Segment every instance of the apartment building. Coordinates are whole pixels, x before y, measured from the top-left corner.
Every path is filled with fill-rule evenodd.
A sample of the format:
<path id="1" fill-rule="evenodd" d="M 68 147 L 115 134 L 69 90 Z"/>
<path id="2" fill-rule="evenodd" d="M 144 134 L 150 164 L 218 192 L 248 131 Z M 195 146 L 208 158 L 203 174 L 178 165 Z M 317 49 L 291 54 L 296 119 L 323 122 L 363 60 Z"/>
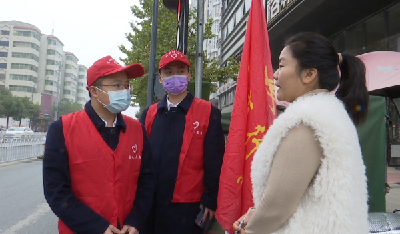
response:
<path id="1" fill-rule="evenodd" d="M 0 87 L 5 87 L 11 90 L 14 95 L 24 97 L 29 97 L 35 103 L 41 104 L 43 96 L 49 97 L 53 96 L 57 100 L 66 99 L 72 102 L 76 102 L 83 105 L 87 99 L 87 91 L 81 87 L 86 85 L 86 67 L 78 64 L 79 59 L 72 53 L 64 51 L 64 44 L 60 39 L 52 35 L 45 35 L 34 25 L 17 21 L 0 21 Z"/>

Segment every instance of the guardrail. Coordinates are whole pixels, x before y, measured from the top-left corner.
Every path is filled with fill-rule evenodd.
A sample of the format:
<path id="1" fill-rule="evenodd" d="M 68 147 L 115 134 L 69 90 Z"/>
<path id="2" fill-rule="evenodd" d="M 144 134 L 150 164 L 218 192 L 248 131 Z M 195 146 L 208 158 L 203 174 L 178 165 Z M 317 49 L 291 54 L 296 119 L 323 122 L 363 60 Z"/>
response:
<path id="1" fill-rule="evenodd" d="M 45 134 L 36 134 L 37 137 L 26 140 L 16 140 L 10 139 L 12 140 L 0 138 L 0 163 L 13 161 L 30 158 L 37 157 L 43 155 L 44 151 L 44 147 L 46 138 L 45 139 Z"/>

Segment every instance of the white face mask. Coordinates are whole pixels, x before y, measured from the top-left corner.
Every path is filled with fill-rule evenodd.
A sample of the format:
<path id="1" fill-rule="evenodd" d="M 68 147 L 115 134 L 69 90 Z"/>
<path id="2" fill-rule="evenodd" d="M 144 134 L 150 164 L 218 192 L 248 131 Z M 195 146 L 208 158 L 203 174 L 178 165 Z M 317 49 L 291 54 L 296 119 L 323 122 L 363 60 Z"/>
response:
<path id="1" fill-rule="evenodd" d="M 107 105 L 102 102 L 98 99 L 97 100 L 107 109 L 112 113 L 119 113 L 126 110 L 129 106 L 131 102 L 131 98 L 129 90 L 125 89 L 116 91 L 107 91 L 109 92 L 104 91 L 97 87 L 94 87 L 101 91 L 107 94 L 108 94 L 110 104 Z"/>

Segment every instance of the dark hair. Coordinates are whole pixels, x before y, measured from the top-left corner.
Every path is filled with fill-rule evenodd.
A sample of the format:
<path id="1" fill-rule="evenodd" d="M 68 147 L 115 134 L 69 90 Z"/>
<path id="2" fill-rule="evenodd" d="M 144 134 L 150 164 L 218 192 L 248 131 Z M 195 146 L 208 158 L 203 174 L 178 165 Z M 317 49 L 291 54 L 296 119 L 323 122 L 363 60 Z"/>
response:
<path id="1" fill-rule="evenodd" d="M 106 77 L 101 77 L 99 78 L 93 82 L 94 83 L 90 86 L 98 87 L 101 86 L 102 82 L 105 78 Z M 89 90 L 88 94 L 89 92 L 89 96 L 91 99 L 91 95 L 89 89 L 88 92 Z"/>
<path id="2" fill-rule="evenodd" d="M 317 70 L 318 74 L 320 88 L 332 91 L 339 85 L 336 95 L 344 104 L 348 113 L 355 124 L 359 124 L 364 122 L 366 118 L 368 109 L 368 92 L 366 86 L 365 67 L 362 61 L 356 57 L 347 53 L 343 53 L 338 55 L 332 43 L 326 38 L 320 34 L 309 32 L 297 34 L 288 39 L 285 44 L 291 52 L 292 56 L 297 60 L 299 72 L 305 69 L 309 69 L 313 68 Z M 339 74 L 338 65 L 339 65 L 341 75 Z M 339 57 L 342 57 L 341 62 Z"/>

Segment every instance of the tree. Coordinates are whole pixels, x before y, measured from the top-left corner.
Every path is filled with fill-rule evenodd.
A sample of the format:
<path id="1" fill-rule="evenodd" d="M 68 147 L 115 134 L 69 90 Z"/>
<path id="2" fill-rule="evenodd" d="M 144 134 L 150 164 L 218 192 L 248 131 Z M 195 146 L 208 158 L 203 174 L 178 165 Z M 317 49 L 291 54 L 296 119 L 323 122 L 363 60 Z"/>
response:
<path id="1" fill-rule="evenodd" d="M 21 126 L 21 120 L 27 116 L 27 112 L 26 103 L 25 104 L 22 97 L 15 97 L 15 96 L 11 98 L 13 98 L 14 106 L 15 107 L 17 111 L 16 111 L 11 115 L 10 115 L 14 120 L 19 121 L 19 126 Z"/>
<path id="2" fill-rule="evenodd" d="M 15 120 L 20 121 L 19 125 L 21 125 L 21 120 L 24 118 L 29 118 L 30 122 L 34 119 L 38 118 L 40 114 L 40 105 L 32 103 L 32 101 L 27 97 L 23 97 L 13 96 L 12 92 L 8 89 L 3 87 L 4 88 L 0 88 L 0 116 L 7 118 L 7 129 L 9 126 L 9 117 L 11 117 Z"/>
<path id="3" fill-rule="evenodd" d="M 40 116 L 41 106 L 38 104 L 36 104 L 32 103 L 29 109 L 27 117 L 30 119 L 30 124 L 32 121 L 32 120 L 36 119 Z"/>
<path id="4" fill-rule="evenodd" d="M 11 117 L 17 115 L 18 111 L 19 111 L 16 105 L 17 99 L 16 100 L 10 90 L 4 87 L 3 87 L 1 88 L 0 89 L 0 104 L 1 106 L 0 111 L 0 116 L 8 118 L 7 119 L 7 129 L 9 126 L 9 117 Z"/>
<path id="5" fill-rule="evenodd" d="M 83 109 L 82 105 L 68 101 L 67 99 L 63 99 L 59 102 L 58 113 L 59 118 L 60 116 L 79 111 Z M 55 116 L 55 106 L 54 104 L 52 111 L 52 115 Z"/>
<path id="6" fill-rule="evenodd" d="M 128 57 L 120 59 L 126 64 L 139 63 L 143 65 L 145 71 L 149 72 L 149 64 L 151 36 L 152 6 L 152 0 L 140 0 L 140 7 L 136 6 L 131 7 L 132 14 L 137 20 L 131 23 L 132 32 L 128 33 L 126 36 L 131 45 L 131 49 L 121 45 L 120 49 Z M 176 48 L 177 28 L 177 15 L 172 13 L 161 3 L 159 9 L 157 38 L 156 61 L 160 60 L 161 56 L 172 49 Z M 216 59 L 211 60 L 203 56 L 204 60 L 203 65 L 203 81 L 214 82 L 218 81 L 225 83 L 228 78 L 236 79 L 239 67 L 238 61 L 230 58 L 226 66 L 220 66 L 220 60 Z M 190 69 L 193 81 L 195 77 L 196 43 L 197 28 L 196 9 L 190 11 L 190 19 L 194 19 L 189 23 L 188 48 L 187 56 L 192 66 Z M 138 119 L 142 111 L 146 108 L 148 76 L 148 73 L 141 78 L 131 81 L 133 86 L 132 97 L 134 101 L 139 105 L 140 109 L 136 116 Z M 211 31 L 212 23 L 212 19 L 205 23 L 204 40 L 210 39 L 214 36 Z M 156 71 L 158 63 L 156 62 Z"/>
<path id="7" fill-rule="evenodd" d="M 29 118 L 30 120 L 30 124 L 31 124 L 33 120 L 38 118 L 40 115 L 40 105 L 38 104 L 34 104 L 29 98 L 25 97 L 21 98 L 21 100 L 23 104 L 25 109 L 25 112 L 23 118 Z"/>

